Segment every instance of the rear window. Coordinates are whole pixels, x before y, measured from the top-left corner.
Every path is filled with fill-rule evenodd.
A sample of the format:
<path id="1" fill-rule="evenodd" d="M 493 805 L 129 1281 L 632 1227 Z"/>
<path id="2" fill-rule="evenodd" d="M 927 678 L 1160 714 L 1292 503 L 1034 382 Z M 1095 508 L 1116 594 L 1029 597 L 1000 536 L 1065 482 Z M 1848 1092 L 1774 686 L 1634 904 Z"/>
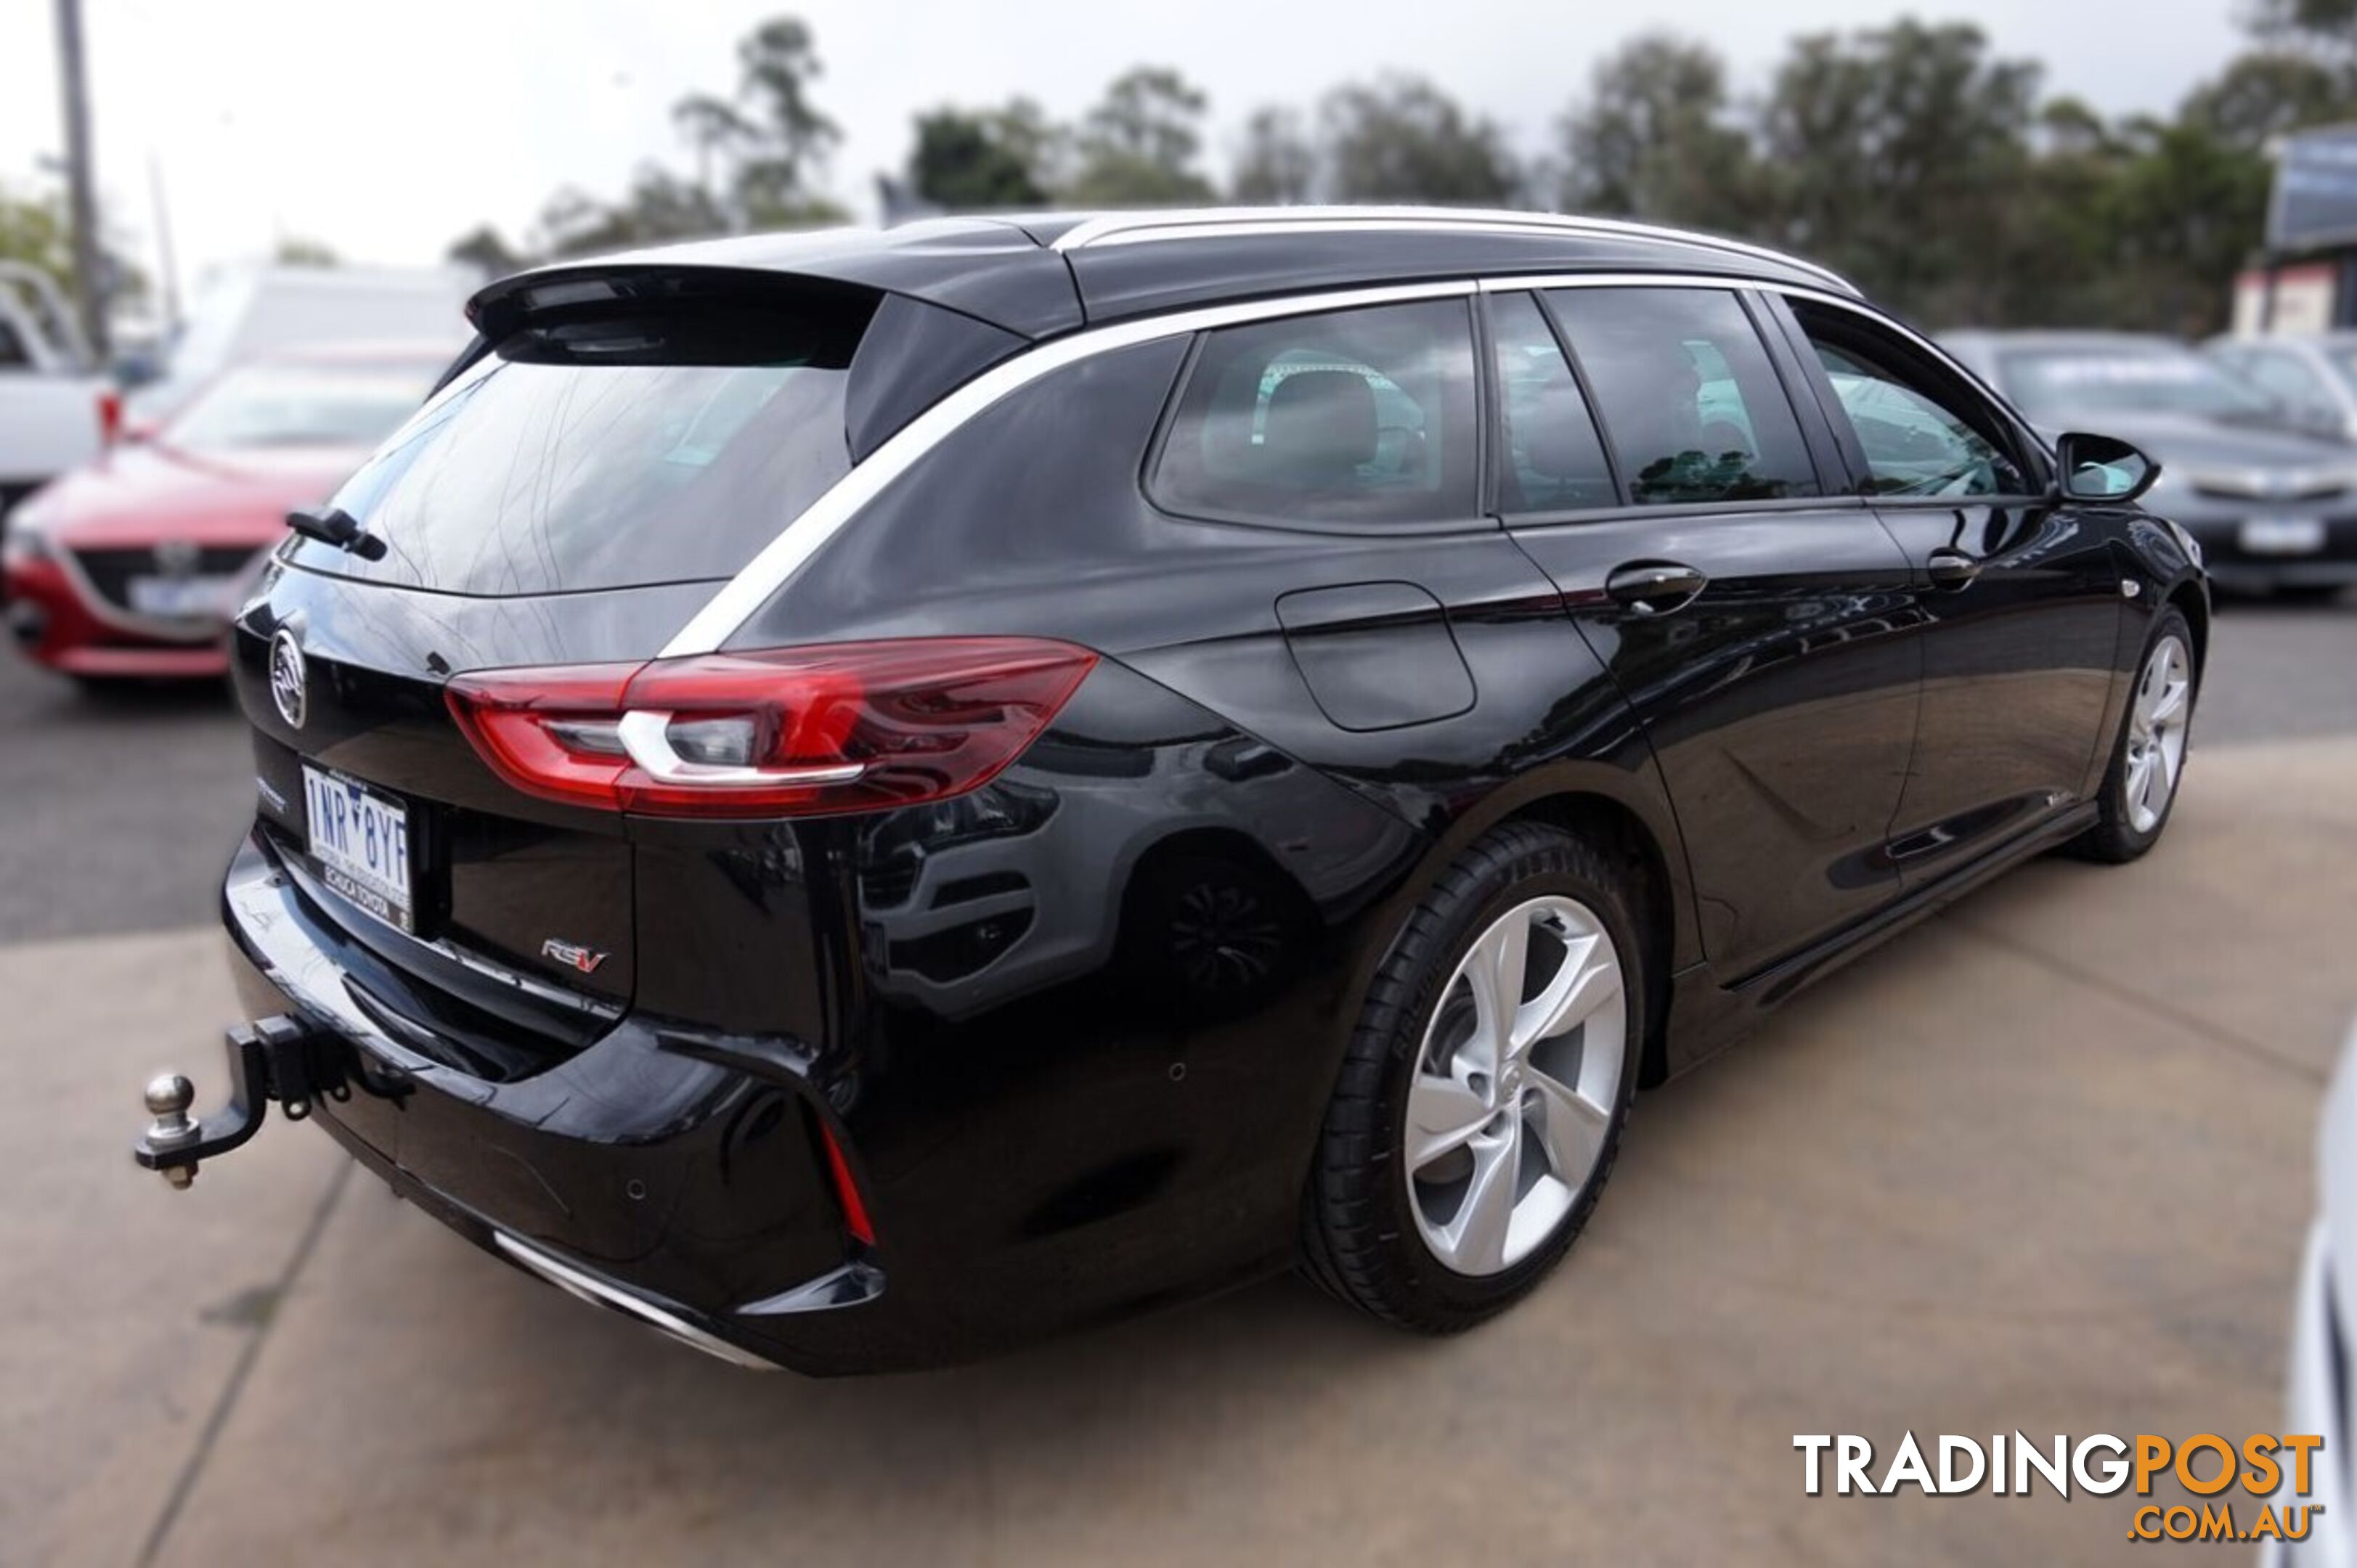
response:
<path id="1" fill-rule="evenodd" d="M 307 539 L 294 546 L 295 564 L 324 572 L 447 592 L 500 597 L 730 577 L 850 467 L 844 411 L 848 369 L 873 304 L 843 302 L 811 310 L 708 306 L 691 313 L 594 318 L 530 328 L 504 340 L 414 416 L 339 491 L 334 501 L 388 546 L 375 563 Z"/>

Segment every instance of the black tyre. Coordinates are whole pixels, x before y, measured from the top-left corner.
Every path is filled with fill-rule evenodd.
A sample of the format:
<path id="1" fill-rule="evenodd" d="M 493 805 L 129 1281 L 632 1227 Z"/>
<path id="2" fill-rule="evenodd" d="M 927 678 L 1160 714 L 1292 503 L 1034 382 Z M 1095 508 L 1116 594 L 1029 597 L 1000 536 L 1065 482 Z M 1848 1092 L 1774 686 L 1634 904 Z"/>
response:
<path id="1" fill-rule="evenodd" d="M 1563 1256 L 1585 1224 L 1610 1172 L 1629 1112 L 1647 1025 L 1645 979 L 1630 886 L 1615 861 L 1578 836 L 1548 824 L 1508 823 L 1470 846 L 1414 910 L 1377 972 L 1347 1048 L 1306 1193 L 1303 1244 L 1307 1272 L 1334 1295 L 1394 1325 L 1433 1335 L 1469 1329 L 1526 1294 Z"/>
<path id="2" fill-rule="evenodd" d="M 2194 641 L 2183 615 L 2174 607 L 2166 607 L 2156 619 L 2142 654 L 2099 795 L 2099 822 L 2068 846 L 2078 856 L 2104 863 L 2123 864 L 2143 855 L 2158 840 L 2171 813 L 2188 751 L 2190 722 L 2199 679 Z"/>

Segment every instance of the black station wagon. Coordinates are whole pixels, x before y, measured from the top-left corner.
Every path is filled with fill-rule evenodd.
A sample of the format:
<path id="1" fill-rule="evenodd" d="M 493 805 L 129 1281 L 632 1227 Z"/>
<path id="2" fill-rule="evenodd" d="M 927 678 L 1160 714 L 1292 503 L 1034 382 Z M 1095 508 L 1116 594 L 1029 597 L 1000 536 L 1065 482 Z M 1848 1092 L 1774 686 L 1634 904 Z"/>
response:
<path id="1" fill-rule="evenodd" d="M 1703 1059 L 1801 984 L 2015 862 L 2065 844 L 2103 861 L 2139 854 L 2167 824 L 2209 630 L 2208 587 L 2188 535 L 2138 505 L 2150 461 L 2094 432 L 2047 443 L 1967 371 L 1821 267 L 1741 243 L 1618 223 L 1524 214 L 1318 209 L 936 220 L 890 231 L 744 238 L 526 272 L 475 296 L 476 340 L 425 406 L 283 546 L 233 627 L 234 680 L 254 731 L 257 813 L 222 895 L 248 1021 L 231 1032 L 231 1104 L 195 1122 L 186 1079 L 159 1079 L 139 1158 L 182 1185 L 280 1103 L 468 1239 L 546 1279 L 734 1360 L 836 1372 L 943 1361 L 1297 1263 L 1340 1299 L 1412 1330 L 1462 1329 L 1527 1294 L 1565 1253 L 1599 1197 L 1633 1093 Z"/>

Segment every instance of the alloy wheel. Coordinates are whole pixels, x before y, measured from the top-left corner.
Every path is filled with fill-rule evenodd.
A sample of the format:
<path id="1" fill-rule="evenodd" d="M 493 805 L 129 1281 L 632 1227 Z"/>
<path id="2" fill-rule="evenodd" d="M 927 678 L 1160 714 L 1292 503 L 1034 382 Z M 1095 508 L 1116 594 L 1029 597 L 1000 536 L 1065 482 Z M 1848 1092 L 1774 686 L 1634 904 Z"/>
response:
<path id="1" fill-rule="evenodd" d="M 1620 1097 L 1627 1040 L 1623 968 L 1610 936 L 1593 910 L 1569 897 L 1545 896 L 1510 909 L 1485 929 L 1456 968 L 1423 1039 L 1407 1100 L 1404 1167 L 1418 1230 L 1433 1257 L 1457 1273 L 1480 1276 L 1507 1270 L 1543 1245 L 1573 1209 L 1601 1159 Z"/>
<path id="2" fill-rule="evenodd" d="M 2148 656 L 2133 696 L 2124 785 L 2125 805 L 2130 826 L 2139 834 L 2151 832 L 2166 813 L 2181 772 L 2190 703 L 2191 664 L 2185 644 L 2175 635 L 2161 638 Z"/>

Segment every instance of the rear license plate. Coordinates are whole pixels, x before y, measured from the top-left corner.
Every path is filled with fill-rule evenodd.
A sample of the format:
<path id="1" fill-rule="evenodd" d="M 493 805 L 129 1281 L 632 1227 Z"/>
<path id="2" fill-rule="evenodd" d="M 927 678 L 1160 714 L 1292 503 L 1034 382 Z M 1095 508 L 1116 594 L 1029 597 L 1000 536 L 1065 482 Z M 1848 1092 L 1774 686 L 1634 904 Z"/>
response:
<path id="1" fill-rule="evenodd" d="M 414 931 L 406 807 L 358 785 L 305 765 L 303 768 L 307 843 L 324 881 L 338 893 L 405 931 Z"/>
<path id="2" fill-rule="evenodd" d="M 173 619 L 226 619 L 233 607 L 241 579 L 231 575 L 184 577 L 153 576 L 132 577 L 126 585 L 131 608 L 140 614 Z"/>
<path id="3" fill-rule="evenodd" d="M 2327 539 L 2324 520 L 2312 518 L 2252 518 L 2242 523 L 2238 538 L 2244 553 L 2258 554 L 2304 554 L 2320 552 Z"/>

